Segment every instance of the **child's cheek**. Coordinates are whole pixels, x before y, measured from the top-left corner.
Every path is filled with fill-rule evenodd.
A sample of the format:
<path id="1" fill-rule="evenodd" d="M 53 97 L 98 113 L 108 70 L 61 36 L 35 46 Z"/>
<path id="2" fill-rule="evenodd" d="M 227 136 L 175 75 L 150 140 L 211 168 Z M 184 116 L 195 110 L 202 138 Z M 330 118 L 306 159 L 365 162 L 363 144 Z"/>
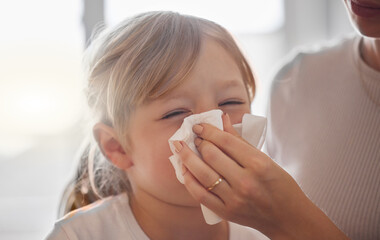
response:
<path id="1" fill-rule="evenodd" d="M 245 113 L 250 113 L 249 110 L 241 109 L 238 110 L 229 112 L 226 113 L 228 113 L 231 120 L 231 123 L 234 124 L 241 123 L 242 121 L 242 119 Z"/>
<path id="2" fill-rule="evenodd" d="M 183 122 L 184 118 L 185 117 L 180 118 L 178 117 L 175 119 L 171 119 L 165 123 L 165 124 L 162 129 L 163 130 L 165 130 L 165 134 L 166 142 L 168 142 L 169 138 L 174 135 L 174 134 L 181 126 Z"/>

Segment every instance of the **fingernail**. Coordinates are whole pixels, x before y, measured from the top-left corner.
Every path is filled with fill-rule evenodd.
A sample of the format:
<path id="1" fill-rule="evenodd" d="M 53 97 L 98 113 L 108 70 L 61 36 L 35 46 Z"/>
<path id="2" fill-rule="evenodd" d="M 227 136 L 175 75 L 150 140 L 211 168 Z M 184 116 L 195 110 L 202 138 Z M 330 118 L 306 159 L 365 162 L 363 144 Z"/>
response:
<path id="1" fill-rule="evenodd" d="M 197 137 L 196 139 L 195 137 L 194 143 L 197 147 L 201 144 L 202 140 L 201 138 Z"/>
<path id="2" fill-rule="evenodd" d="M 229 120 L 229 116 L 227 112 L 226 114 L 224 111 L 223 115 L 224 119 Z"/>
<path id="3" fill-rule="evenodd" d="M 182 175 L 183 175 L 187 172 L 187 168 L 182 164 Z"/>
<path id="4" fill-rule="evenodd" d="M 179 141 L 174 141 L 173 144 L 175 148 L 175 150 L 178 154 L 180 152 L 183 146 L 181 142 Z"/>
<path id="5" fill-rule="evenodd" d="M 203 129 L 203 127 L 202 126 L 197 124 L 198 125 L 194 125 L 192 129 L 193 129 L 193 132 L 199 135 L 202 133 Z"/>

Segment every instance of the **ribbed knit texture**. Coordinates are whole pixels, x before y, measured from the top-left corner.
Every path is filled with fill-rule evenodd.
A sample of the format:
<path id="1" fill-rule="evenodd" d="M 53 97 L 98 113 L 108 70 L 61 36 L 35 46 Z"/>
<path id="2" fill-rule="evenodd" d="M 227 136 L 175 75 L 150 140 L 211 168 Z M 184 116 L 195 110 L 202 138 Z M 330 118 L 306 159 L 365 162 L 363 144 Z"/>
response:
<path id="1" fill-rule="evenodd" d="M 267 150 L 270 156 L 282 166 L 293 176 L 310 199 L 319 207 L 352 239 L 360 240 L 380 239 L 380 73 L 366 65 L 361 59 L 359 53 L 359 47 L 360 37 L 347 39 L 332 46 L 318 48 L 311 51 L 300 51 L 277 73 L 272 86 L 272 94 L 268 116 L 269 123 L 267 141 Z"/>

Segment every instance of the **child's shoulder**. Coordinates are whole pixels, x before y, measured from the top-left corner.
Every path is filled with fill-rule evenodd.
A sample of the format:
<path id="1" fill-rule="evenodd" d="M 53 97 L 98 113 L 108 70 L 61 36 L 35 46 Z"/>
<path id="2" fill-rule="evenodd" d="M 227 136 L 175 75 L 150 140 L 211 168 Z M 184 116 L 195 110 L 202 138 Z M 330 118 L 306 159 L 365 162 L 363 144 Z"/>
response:
<path id="1" fill-rule="evenodd" d="M 127 194 L 121 194 L 121 195 L 109 197 L 98 201 L 94 203 L 69 213 L 65 216 L 57 221 L 53 230 L 47 238 L 48 240 L 63 239 L 119 239 L 120 235 L 122 234 L 129 239 L 130 229 L 125 226 L 128 226 L 128 221 L 125 216 L 129 211 L 129 206 Z"/>
<path id="2" fill-rule="evenodd" d="M 120 202 L 124 202 L 124 201 L 128 203 L 128 199 L 124 199 L 126 195 L 125 194 L 121 194 L 121 195 L 104 198 L 93 203 L 75 210 L 70 212 L 60 219 L 59 219 L 57 223 L 76 221 L 83 218 L 93 217 L 105 215 L 109 215 L 112 210 L 115 206 L 120 204 Z"/>
<path id="3" fill-rule="evenodd" d="M 255 229 L 240 225 L 235 223 L 229 222 L 230 236 L 229 240 L 243 240 L 247 239 L 258 240 L 269 240 L 269 238 L 268 238 L 260 232 L 256 230 Z"/>

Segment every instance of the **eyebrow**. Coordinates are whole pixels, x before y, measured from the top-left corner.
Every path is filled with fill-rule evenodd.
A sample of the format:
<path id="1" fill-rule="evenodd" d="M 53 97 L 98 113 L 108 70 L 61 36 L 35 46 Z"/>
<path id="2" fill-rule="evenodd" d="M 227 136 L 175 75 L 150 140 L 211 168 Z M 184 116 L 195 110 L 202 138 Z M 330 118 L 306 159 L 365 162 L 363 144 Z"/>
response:
<path id="1" fill-rule="evenodd" d="M 235 87 L 241 86 L 244 86 L 244 83 L 239 80 L 235 79 L 231 80 L 223 81 L 222 84 L 219 85 L 221 89 L 222 88 Z"/>
<path id="2" fill-rule="evenodd" d="M 241 80 L 233 79 L 232 80 L 228 80 L 220 81 L 216 84 L 215 88 L 220 89 L 233 88 L 243 86 L 244 88 L 244 84 Z M 186 98 L 189 94 L 189 92 L 190 91 L 186 90 L 180 93 L 173 93 L 175 92 L 170 93 L 166 96 L 163 96 L 161 99 L 165 101 L 169 101 L 178 99 L 182 98 Z"/>

